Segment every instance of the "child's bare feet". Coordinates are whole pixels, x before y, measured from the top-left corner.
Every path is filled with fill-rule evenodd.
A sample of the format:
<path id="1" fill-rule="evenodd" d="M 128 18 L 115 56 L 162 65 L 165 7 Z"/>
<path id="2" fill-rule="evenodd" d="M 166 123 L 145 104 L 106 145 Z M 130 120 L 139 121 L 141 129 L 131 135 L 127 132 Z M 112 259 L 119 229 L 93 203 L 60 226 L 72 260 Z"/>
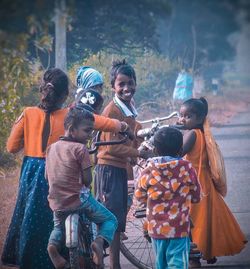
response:
<path id="1" fill-rule="evenodd" d="M 218 258 L 214 257 L 212 258 L 208 260 L 207 259 L 207 264 L 213 264 L 217 262 L 217 259 Z"/>
<path id="2" fill-rule="evenodd" d="M 201 265 L 200 258 L 193 258 L 189 259 L 189 268 L 201 268 Z"/>
<path id="3" fill-rule="evenodd" d="M 66 268 L 66 264 L 67 264 L 66 260 L 60 255 L 55 245 L 51 244 L 49 244 L 47 249 L 49 254 L 49 256 L 52 262 L 56 269 L 62 269 Z"/>
<path id="4" fill-rule="evenodd" d="M 126 232 L 121 232 L 120 237 L 121 235 L 121 240 L 124 240 L 122 241 L 127 240 L 128 240 L 128 236 L 124 233 Z"/>
<path id="5" fill-rule="evenodd" d="M 91 246 L 93 253 L 93 262 L 98 266 L 97 268 L 99 269 L 104 268 L 103 257 L 103 252 L 104 240 L 102 238 L 98 237 L 92 242 Z"/>

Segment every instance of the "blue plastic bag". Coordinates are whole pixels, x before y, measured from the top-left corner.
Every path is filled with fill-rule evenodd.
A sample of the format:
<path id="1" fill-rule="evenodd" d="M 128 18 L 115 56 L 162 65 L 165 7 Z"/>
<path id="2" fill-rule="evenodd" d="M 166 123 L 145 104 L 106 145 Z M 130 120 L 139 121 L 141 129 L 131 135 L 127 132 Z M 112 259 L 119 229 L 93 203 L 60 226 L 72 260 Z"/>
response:
<path id="1" fill-rule="evenodd" d="M 176 100 L 185 101 L 193 97 L 193 80 L 192 76 L 188 73 L 184 72 L 180 72 L 182 73 L 179 73 L 177 78 L 173 94 L 173 100 Z"/>

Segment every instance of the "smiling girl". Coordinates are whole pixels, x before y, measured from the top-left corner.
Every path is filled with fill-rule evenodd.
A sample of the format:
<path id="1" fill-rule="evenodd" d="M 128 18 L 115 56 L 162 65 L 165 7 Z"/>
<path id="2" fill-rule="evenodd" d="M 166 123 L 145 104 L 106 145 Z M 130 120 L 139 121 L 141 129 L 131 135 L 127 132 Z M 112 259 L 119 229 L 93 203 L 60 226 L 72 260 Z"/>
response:
<path id="1" fill-rule="evenodd" d="M 130 158 L 140 157 L 145 158 L 147 153 L 144 151 L 138 151 L 133 145 L 133 141 L 127 141 L 125 144 L 100 147 L 97 155 L 98 163 L 95 169 L 95 182 L 96 198 L 104 204 L 116 217 L 118 221 L 118 227 L 115 234 L 114 239 L 110 247 L 110 264 L 111 268 L 120 269 L 120 263 L 119 254 L 120 250 L 120 233 L 125 231 L 127 208 L 127 192 L 128 188 L 127 183 L 127 173 L 126 168 Z M 114 62 L 111 71 L 111 85 L 115 95 L 113 99 L 106 107 L 103 112 L 103 115 L 108 117 L 117 119 L 121 121 L 125 121 L 134 132 L 135 129 L 137 112 L 132 102 L 131 101 L 136 91 L 136 76 L 133 67 L 128 64 L 124 60 Z M 101 140 L 108 141 L 121 139 L 119 134 L 105 132 L 102 135 Z"/>

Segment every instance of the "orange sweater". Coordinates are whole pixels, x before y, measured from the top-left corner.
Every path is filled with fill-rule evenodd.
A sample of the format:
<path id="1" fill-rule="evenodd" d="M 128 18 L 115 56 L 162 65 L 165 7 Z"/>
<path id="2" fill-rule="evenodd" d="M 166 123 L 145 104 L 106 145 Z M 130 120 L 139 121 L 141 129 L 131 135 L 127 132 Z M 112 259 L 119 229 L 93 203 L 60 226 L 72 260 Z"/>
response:
<path id="1" fill-rule="evenodd" d="M 41 109 L 37 107 L 26 107 L 23 112 L 15 123 L 13 127 L 10 135 L 7 142 L 7 150 L 11 153 L 16 153 L 22 149 L 24 149 L 24 155 L 32 157 L 45 157 L 45 152 L 42 152 L 42 135 L 45 118 L 45 112 Z M 47 147 L 58 140 L 60 136 L 64 135 L 64 118 L 68 111 L 67 108 L 55 111 L 50 114 L 50 132 L 47 144 Z M 119 120 L 111 119 L 98 115 L 94 114 L 95 120 L 94 129 L 104 131 L 120 132 L 121 128 L 121 124 Z"/>

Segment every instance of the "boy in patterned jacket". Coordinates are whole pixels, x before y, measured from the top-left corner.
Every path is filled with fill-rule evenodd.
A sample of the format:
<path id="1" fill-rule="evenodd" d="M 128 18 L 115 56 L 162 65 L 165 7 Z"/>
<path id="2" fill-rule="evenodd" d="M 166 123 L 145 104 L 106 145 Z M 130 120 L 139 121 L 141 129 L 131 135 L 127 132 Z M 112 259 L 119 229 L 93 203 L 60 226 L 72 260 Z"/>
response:
<path id="1" fill-rule="evenodd" d="M 173 268 L 184 269 L 188 268 L 189 262 L 189 257 L 190 241 L 189 237 L 190 229 L 190 207 L 191 203 L 198 203 L 201 198 L 201 191 L 195 170 L 191 163 L 181 158 L 183 139 L 182 134 L 179 130 L 169 127 L 165 127 L 156 132 L 153 143 L 155 148 L 155 153 L 157 157 L 150 159 L 146 168 L 142 171 L 135 194 L 136 199 L 147 207 L 147 213 L 148 231 L 149 235 L 152 239 L 153 247 L 156 254 L 156 269 L 169 268 Z"/>

